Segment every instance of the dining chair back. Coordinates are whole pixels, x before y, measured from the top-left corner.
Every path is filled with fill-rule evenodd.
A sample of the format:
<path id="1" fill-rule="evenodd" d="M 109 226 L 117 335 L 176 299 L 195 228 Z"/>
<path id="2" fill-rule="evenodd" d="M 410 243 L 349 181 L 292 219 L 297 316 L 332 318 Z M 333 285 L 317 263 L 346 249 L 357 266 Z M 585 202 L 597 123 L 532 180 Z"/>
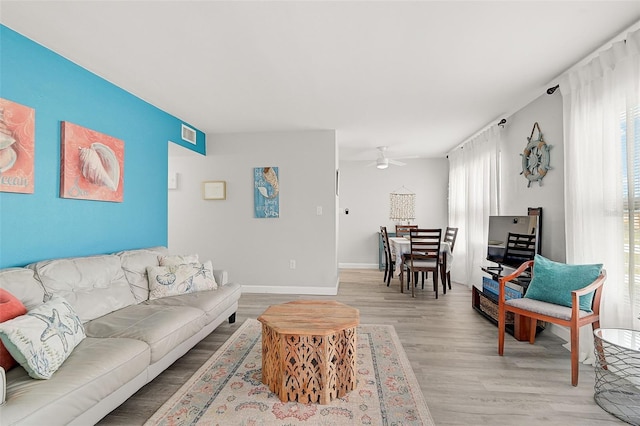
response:
<path id="1" fill-rule="evenodd" d="M 507 242 L 503 259 L 503 263 L 509 265 L 519 265 L 534 258 L 536 253 L 536 234 L 521 234 L 508 232 Z"/>
<path id="2" fill-rule="evenodd" d="M 447 286 L 450 291 L 451 289 L 451 278 L 450 271 L 446 271 L 446 254 L 441 253 L 439 260 L 440 266 L 440 270 L 444 294 L 446 294 Z M 449 252 L 453 253 L 454 248 L 458 232 L 458 227 L 447 227 L 444 234 L 443 238 L 443 242 L 448 243 L 450 248 Z"/>
<path id="3" fill-rule="evenodd" d="M 412 274 L 416 277 L 418 272 L 428 273 L 433 272 L 434 289 L 436 300 L 438 297 L 438 276 L 440 248 L 442 233 L 442 229 L 436 229 L 416 228 L 410 230 L 410 250 L 408 258 L 405 262 L 408 275 Z M 417 282 L 416 278 L 412 287 L 412 297 L 415 297 L 415 289 Z"/>
<path id="4" fill-rule="evenodd" d="M 443 241 L 449 243 L 451 251 L 452 253 L 454 248 L 458 232 L 458 228 L 456 227 L 447 227 L 445 231 L 445 233 L 443 237 Z"/>
<path id="5" fill-rule="evenodd" d="M 410 232 L 410 230 L 419 228 L 418 227 L 418 225 L 396 225 L 396 236 L 399 237 L 408 236 Z"/>
<path id="6" fill-rule="evenodd" d="M 387 286 L 391 285 L 390 284 L 391 278 L 393 278 L 393 272 L 395 268 L 395 260 L 392 255 L 386 226 L 380 226 L 380 230 L 383 248 L 385 255 L 385 269 L 384 276 L 383 280 L 386 281 Z"/>

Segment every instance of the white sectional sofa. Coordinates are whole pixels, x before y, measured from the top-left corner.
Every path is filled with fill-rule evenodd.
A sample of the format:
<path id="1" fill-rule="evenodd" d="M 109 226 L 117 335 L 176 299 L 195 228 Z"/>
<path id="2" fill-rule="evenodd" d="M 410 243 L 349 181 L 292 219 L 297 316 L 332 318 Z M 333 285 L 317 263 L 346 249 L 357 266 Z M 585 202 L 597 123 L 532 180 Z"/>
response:
<path id="1" fill-rule="evenodd" d="M 94 424 L 154 378 L 227 319 L 233 324 L 241 292 L 240 285 L 228 282 L 227 272 L 220 270 L 212 271 L 219 288 L 149 300 L 149 282 L 146 268 L 159 265 L 158 257 L 169 255 L 166 248 L 156 247 L 97 256 L 57 259 L 38 262 L 23 268 L 8 268 L 0 271 L 0 287 L 17 297 L 30 312 L 55 295 L 62 296 L 73 309 L 82 322 L 86 336 L 72 351 L 49 380 L 34 379 L 19 365 L 6 372 L 6 378 L 1 385 L 6 401 L 0 408 L 0 425 L 41 425 Z"/>

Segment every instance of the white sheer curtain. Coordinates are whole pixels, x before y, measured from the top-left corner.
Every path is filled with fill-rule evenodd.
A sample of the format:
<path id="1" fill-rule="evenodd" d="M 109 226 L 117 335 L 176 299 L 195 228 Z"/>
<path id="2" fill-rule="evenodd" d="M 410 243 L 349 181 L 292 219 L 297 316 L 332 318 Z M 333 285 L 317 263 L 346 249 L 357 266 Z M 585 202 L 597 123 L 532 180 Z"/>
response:
<path id="1" fill-rule="evenodd" d="M 489 216 L 498 214 L 498 178 L 497 159 L 501 130 L 498 126 L 494 125 L 449 154 L 449 226 L 459 227 L 454 256 L 454 263 L 459 266 L 452 269 L 452 280 L 470 286 L 482 283 L 482 273 L 480 268 L 486 256 L 487 246 L 488 222 Z"/>
<path id="2" fill-rule="evenodd" d="M 639 111 L 640 89 L 640 30 L 627 35 L 627 40 L 615 43 L 611 48 L 601 53 L 586 65 L 566 74 L 560 82 L 563 101 L 565 164 L 565 210 L 567 263 L 579 264 L 590 263 L 603 263 L 608 277 L 604 287 L 601 309 L 601 327 L 638 328 L 638 307 L 640 303 L 640 273 L 635 271 L 635 261 L 640 260 L 639 208 L 640 204 L 640 115 Z M 589 326 L 581 330 L 581 357 L 588 362 L 593 360 L 593 337 Z"/>

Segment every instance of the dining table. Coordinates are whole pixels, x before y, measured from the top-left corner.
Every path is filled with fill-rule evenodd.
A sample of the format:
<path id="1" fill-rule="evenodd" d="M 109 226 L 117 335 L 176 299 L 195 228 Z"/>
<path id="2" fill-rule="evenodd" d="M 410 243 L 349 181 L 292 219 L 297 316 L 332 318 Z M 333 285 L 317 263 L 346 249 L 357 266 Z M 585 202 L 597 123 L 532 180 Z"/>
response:
<path id="1" fill-rule="evenodd" d="M 396 261 L 395 264 L 395 271 L 398 277 L 400 277 L 400 273 L 403 266 L 404 256 L 410 253 L 411 249 L 410 237 L 389 237 L 390 248 L 392 256 L 395 256 Z M 449 242 L 443 242 L 440 243 L 440 253 L 443 255 L 445 263 L 445 273 L 450 271 L 453 258 Z"/>

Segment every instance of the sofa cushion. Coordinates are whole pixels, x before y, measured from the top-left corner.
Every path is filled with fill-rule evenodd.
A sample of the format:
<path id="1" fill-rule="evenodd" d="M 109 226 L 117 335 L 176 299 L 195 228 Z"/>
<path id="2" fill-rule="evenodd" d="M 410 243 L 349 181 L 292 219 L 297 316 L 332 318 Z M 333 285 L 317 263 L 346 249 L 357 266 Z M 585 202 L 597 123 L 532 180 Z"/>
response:
<path id="1" fill-rule="evenodd" d="M 211 262 L 209 261 L 204 264 L 197 263 L 175 264 L 167 266 L 148 267 L 147 272 L 149 279 L 149 300 L 201 291 L 214 290 L 218 287 L 213 274 L 213 268 Z"/>
<path id="2" fill-rule="evenodd" d="M 27 310 L 20 300 L 4 289 L 0 288 L 0 322 L 4 322 L 25 314 L 27 313 Z M 16 360 L 11 355 L 2 342 L 0 340 L 0 365 L 6 372 L 17 364 Z"/>
<path id="3" fill-rule="evenodd" d="M 105 339 L 85 338 L 75 349 L 51 380 L 32 380 L 22 368 L 15 368 L 7 373 L 7 403 L 0 407 L 2 424 L 46 425 L 51 424 L 68 424 L 92 407 L 139 376 L 144 375 L 137 388 L 146 382 L 146 369 L 149 363 L 150 355 L 149 347 L 143 342 L 132 339 Z"/>
<path id="4" fill-rule="evenodd" d="M 45 294 L 42 284 L 35 278 L 33 270 L 25 268 L 9 268 L 0 270 L 0 287 L 8 291 L 22 302 L 28 311 L 43 303 Z"/>
<path id="5" fill-rule="evenodd" d="M 151 364 L 160 359 L 179 344 L 197 333 L 206 323 L 206 318 L 204 312 L 196 308 L 179 306 L 158 306 L 142 304 L 124 308 L 93 320 L 85 325 L 86 336 L 106 338 L 132 338 L 146 342 L 151 348 Z"/>
<path id="6" fill-rule="evenodd" d="M 38 262 L 27 266 L 35 271 L 36 275 L 44 287 L 47 294 L 59 294 L 67 300 L 78 314 L 83 322 L 85 322 L 130 305 L 136 302 L 124 274 L 119 257 L 114 255 L 94 256 L 58 259 Z"/>
<path id="7" fill-rule="evenodd" d="M 211 322 L 229 307 L 237 303 L 241 295 L 241 286 L 235 283 L 219 286 L 216 291 L 204 291 L 181 295 L 166 297 L 145 302 L 145 304 L 161 306 L 190 306 L 198 308 L 205 312 L 207 318 L 207 322 Z"/>
<path id="8" fill-rule="evenodd" d="M 149 248 L 124 251 L 115 254 L 121 259 L 122 269 L 133 293 L 137 303 L 143 302 L 149 298 L 149 285 L 146 268 L 152 266 L 159 266 L 159 256 L 163 256 L 168 254 L 167 248 L 159 246 Z"/>
<path id="9" fill-rule="evenodd" d="M 75 347 L 85 338 L 84 328 L 80 320 L 71 307 L 62 297 L 55 295 L 50 300 L 31 310 L 25 315 L 0 323 L 0 338 L 13 357 L 28 373 L 32 377 L 38 379 L 49 379 L 70 355 Z"/>

